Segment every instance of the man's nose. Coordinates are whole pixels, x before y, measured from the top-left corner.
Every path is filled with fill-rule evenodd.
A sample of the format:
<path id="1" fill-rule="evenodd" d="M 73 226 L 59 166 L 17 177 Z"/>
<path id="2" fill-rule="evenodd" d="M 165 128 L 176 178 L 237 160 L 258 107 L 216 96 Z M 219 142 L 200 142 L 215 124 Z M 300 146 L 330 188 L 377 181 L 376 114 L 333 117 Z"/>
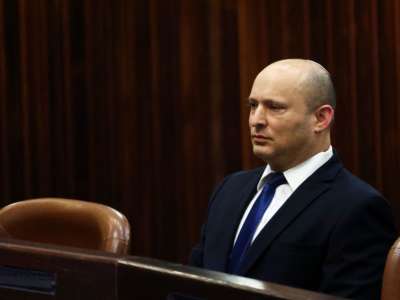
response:
<path id="1" fill-rule="evenodd" d="M 251 115 L 250 121 L 251 125 L 257 127 L 262 127 L 267 125 L 267 115 L 265 109 L 261 106 L 259 106 L 254 110 L 253 115 L 252 117 Z"/>

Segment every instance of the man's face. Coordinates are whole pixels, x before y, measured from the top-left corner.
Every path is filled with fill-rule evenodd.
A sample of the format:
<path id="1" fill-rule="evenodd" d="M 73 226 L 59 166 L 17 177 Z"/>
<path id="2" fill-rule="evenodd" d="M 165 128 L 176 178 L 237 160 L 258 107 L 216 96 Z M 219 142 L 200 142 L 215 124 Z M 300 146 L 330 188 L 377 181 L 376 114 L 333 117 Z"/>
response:
<path id="1" fill-rule="evenodd" d="M 250 113 L 249 116 L 249 124 L 254 154 L 258 157 L 270 164 L 273 169 L 283 171 L 295 166 L 308 158 L 314 149 L 316 137 L 315 138 L 313 127 L 316 121 L 315 115 L 306 104 L 306 92 L 299 82 L 301 75 L 301 71 L 274 66 L 270 66 L 262 71 L 255 80 L 249 98 Z"/>

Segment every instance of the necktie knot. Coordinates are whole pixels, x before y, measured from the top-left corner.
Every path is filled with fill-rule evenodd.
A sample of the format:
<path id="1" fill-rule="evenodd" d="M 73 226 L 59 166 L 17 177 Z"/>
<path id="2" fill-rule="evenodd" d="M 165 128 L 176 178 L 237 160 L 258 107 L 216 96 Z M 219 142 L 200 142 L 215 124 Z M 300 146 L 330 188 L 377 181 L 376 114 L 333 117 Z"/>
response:
<path id="1" fill-rule="evenodd" d="M 275 172 L 274 173 L 270 173 L 267 177 L 265 183 L 267 185 L 271 188 L 275 189 L 278 186 L 287 182 L 282 172 Z"/>

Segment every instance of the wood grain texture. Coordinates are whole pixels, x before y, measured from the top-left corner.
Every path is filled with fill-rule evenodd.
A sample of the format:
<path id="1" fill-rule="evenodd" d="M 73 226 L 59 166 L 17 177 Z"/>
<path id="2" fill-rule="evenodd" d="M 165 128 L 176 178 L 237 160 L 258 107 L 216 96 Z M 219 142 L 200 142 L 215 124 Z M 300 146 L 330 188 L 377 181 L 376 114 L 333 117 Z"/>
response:
<path id="1" fill-rule="evenodd" d="M 247 98 L 255 75 L 269 62 L 289 57 L 311 58 L 323 64 L 331 72 L 336 87 L 338 104 L 333 135 L 334 144 L 346 166 L 357 175 L 382 191 L 392 204 L 396 217 L 400 222 L 400 196 L 396 176 L 400 170 L 400 4 L 395 0 L 380 1 L 374 0 L 326 1 L 312 0 L 197 0 L 193 1 L 131 0 L 108 1 L 104 0 L 0 0 L 0 204 L 35 197 L 53 196 L 68 197 L 105 203 L 122 211 L 132 223 L 133 254 L 185 262 L 191 248 L 198 238 L 200 225 L 206 214 L 208 198 L 215 184 L 230 172 L 263 164 L 252 155 L 248 133 L 247 114 Z"/>

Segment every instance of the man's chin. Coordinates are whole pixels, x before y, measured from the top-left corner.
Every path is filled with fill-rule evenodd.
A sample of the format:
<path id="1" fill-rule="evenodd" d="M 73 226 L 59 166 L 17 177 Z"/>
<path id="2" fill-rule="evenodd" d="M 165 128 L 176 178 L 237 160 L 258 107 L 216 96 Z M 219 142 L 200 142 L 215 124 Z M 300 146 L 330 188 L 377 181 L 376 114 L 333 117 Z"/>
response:
<path id="1" fill-rule="evenodd" d="M 266 162 L 270 161 L 274 156 L 274 152 L 273 151 L 269 151 L 269 149 L 264 149 L 266 148 L 261 149 L 260 147 L 253 145 L 253 152 L 255 156 L 262 160 Z"/>

